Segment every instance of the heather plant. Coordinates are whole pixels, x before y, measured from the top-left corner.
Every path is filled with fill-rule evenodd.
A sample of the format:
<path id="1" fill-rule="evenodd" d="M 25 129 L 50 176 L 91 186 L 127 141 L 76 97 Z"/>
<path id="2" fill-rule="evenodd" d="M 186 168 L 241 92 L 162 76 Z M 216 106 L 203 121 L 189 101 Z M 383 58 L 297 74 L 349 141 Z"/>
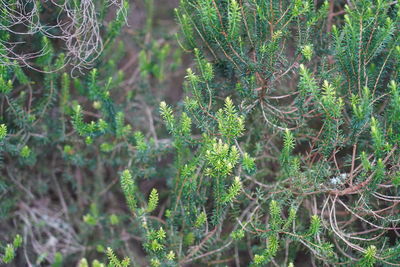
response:
<path id="1" fill-rule="evenodd" d="M 399 5 L 389 1 L 352 1 L 346 4 L 335 1 L 326 2 L 306 1 L 198 1 L 182 0 L 176 14 L 181 26 L 182 48 L 194 54 L 197 64 L 196 71 L 188 70 L 187 81 L 188 95 L 184 102 L 184 111 L 192 116 L 192 122 L 203 134 L 206 144 L 206 134 L 221 138 L 211 151 L 207 149 L 204 168 L 199 162 L 192 173 L 203 173 L 210 180 L 215 206 L 223 205 L 224 199 L 218 199 L 219 180 L 225 177 L 225 172 L 215 172 L 207 166 L 208 153 L 213 155 L 226 148 L 208 163 L 213 165 L 221 161 L 228 172 L 241 178 L 240 189 L 235 190 L 235 180 L 231 180 L 232 185 L 222 185 L 227 195 L 238 193 L 237 200 L 222 214 L 213 209 L 209 199 L 195 211 L 188 210 L 197 215 L 206 210 L 213 230 L 199 239 L 180 263 L 201 259 L 211 261 L 234 254 L 232 262 L 259 266 L 270 265 L 287 265 L 307 253 L 313 265 L 328 264 L 332 265 L 357 263 L 361 266 L 398 265 L 398 242 L 396 236 L 398 213 L 395 202 L 398 197 L 396 180 L 399 173 L 398 136 L 395 102 L 399 79 Z M 236 121 L 221 116 L 221 101 L 226 97 L 225 110 L 235 103 L 239 108 Z M 241 151 L 241 166 L 229 161 L 233 151 Z M 250 164 L 257 165 L 257 171 L 245 166 Z M 244 253 L 251 259 L 249 263 L 241 257 Z M 182 216 L 172 213 L 172 219 Z M 231 231 L 230 239 L 224 236 Z M 184 173 L 177 168 L 177 175 Z"/>
<path id="2" fill-rule="evenodd" d="M 1 2 L 0 51 L 0 178 L 0 263 L 14 264 L 18 266 L 66 266 L 89 263 L 98 267 L 106 258 L 107 245 L 118 249 L 126 242 L 118 236 L 128 220 L 121 210 L 123 206 L 110 203 L 124 203 L 123 199 L 113 194 L 119 171 L 131 165 L 142 171 L 144 177 L 151 178 L 155 176 L 158 155 L 164 152 L 168 142 L 157 140 L 154 130 L 160 95 L 163 91 L 155 92 L 154 88 L 163 83 L 166 90 L 173 77 L 169 73 L 176 72 L 181 63 L 177 45 L 171 44 L 172 34 L 155 32 L 158 41 L 153 40 L 149 34 L 153 18 L 150 14 L 146 19 L 150 26 L 138 25 L 136 32 L 122 37 L 121 33 L 128 19 L 128 1 L 78 1 L 12 1 L 11 5 Z M 138 9 L 144 13 L 150 13 L 149 9 L 153 4 L 146 0 Z M 23 241 L 23 248 L 12 244 L 12 239 L 17 233 Z M 148 209 L 154 208 L 157 191 L 153 191 L 153 203 Z M 144 44 L 141 40 L 143 36 L 149 36 Z M 136 144 L 141 147 L 136 157 Z M 152 132 L 156 138 L 148 140 Z M 138 54 L 130 54 L 132 49 Z"/>
<path id="3" fill-rule="evenodd" d="M 176 23 L 180 26 L 174 40 L 170 35 L 159 41 L 155 22 L 156 2 L 149 0 L 141 2 L 147 15 L 142 27 L 134 36 L 140 48 L 132 61 L 120 66 L 128 52 L 118 35 L 129 14 L 126 2 L 81 0 L 54 6 L 63 14 L 91 14 L 93 24 L 81 26 L 82 20 L 71 20 L 71 27 L 99 27 L 99 32 L 89 31 L 101 40 L 101 49 L 88 50 L 69 39 L 63 39 L 65 46 L 54 43 L 40 27 L 28 34 L 38 35 L 40 51 L 50 51 L 34 59 L 34 69 L 23 61 L 17 48 L 18 58 L 10 58 L 10 44 L 21 32 L 10 31 L 1 36 L 7 48 L 0 74 L 1 109 L 0 126 L 0 150 L 3 161 L 1 192 L 10 199 L 0 204 L 3 223 L 9 229 L 12 221 L 17 225 L 14 238 L 8 234 L 1 246 L 0 255 L 3 262 L 19 261 L 34 265 L 28 256 L 18 258 L 20 249 L 33 249 L 37 255 L 36 264 L 92 266 L 157 266 L 396 266 L 400 265 L 398 229 L 399 214 L 400 156 L 400 84 L 399 68 L 400 50 L 399 29 L 400 5 L 395 1 L 382 0 L 330 1 L 293 0 L 180 0 L 175 12 Z M 181 64 L 180 50 L 192 56 L 193 61 L 185 72 L 182 97 L 178 103 L 165 91 Z M 87 58 L 73 57 L 72 50 L 93 53 Z M 126 77 L 125 72 L 135 63 L 133 77 Z M 61 207 L 63 216 L 56 215 L 54 206 Z M 105 20 L 107 13 L 116 15 L 111 21 Z"/>

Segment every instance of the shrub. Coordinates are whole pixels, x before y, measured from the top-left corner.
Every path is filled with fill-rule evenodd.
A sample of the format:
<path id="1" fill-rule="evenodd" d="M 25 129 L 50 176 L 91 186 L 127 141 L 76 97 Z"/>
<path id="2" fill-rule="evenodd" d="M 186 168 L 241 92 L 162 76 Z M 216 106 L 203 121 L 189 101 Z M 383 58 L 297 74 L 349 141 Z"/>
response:
<path id="1" fill-rule="evenodd" d="M 284 0 L 276 1 L 254 0 L 182 0 L 175 12 L 180 28 L 177 39 L 183 50 L 193 55 L 194 64 L 186 71 L 183 100 L 177 105 L 170 105 L 152 90 L 153 86 L 164 87 L 174 65 L 165 62 L 172 53 L 171 46 L 151 42 L 153 1 L 146 0 L 148 19 L 144 29 L 146 47 L 138 54 L 138 73 L 141 79 L 135 85 L 135 96 L 123 89 L 124 80 L 116 64 L 122 56 L 106 46 L 95 66 L 82 77 L 71 78 L 69 72 L 55 71 L 65 64 L 65 56 L 40 57 L 37 64 L 46 71 L 42 74 L 27 73 L 17 64 L 2 65 L 0 88 L 3 101 L 0 134 L 1 150 L 6 162 L 4 192 L 23 201 L 17 209 L 25 226 L 40 216 L 40 209 L 29 203 L 49 193 L 56 196 L 66 215 L 66 231 L 74 238 L 61 253 L 67 256 L 91 246 L 84 259 L 79 259 L 79 266 L 89 266 L 86 258 L 107 257 L 110 266 L 146 265 L 155 266 L 211 265 L 254 266 L 293 266 L 302 261 L 310 265 L 326 265 L 393 266 L 399 263 L 399 244 L 397 235 L 400 174 L 399 148 L 400 136 L 400 76 L 399 3 L 385 0 L 332 1 Z M 77 210 L 85 224 L 76 221 L 78 232 L 71 226 L 74 220 L 67 217 Z M 12 260 L 15 252 L 11 244 L 5 248 L 4 258 Z M 32 81 L 43 82 L 40 93 L 32 90 Z M 142 119 L 129 115 L 135 104 Z M 33 176 L 42 177 L 36 185 L 28 179 Z M 121 27 L 123 17 L 118 16 L 113 24 Z M 65 204 L 61 186 L 70 194 Z M 119 181 L 121 191 L 109 189 Z M 97 118 L 88 123 L 87 115 Z M 178 56 L 168 59 L 179 63 Z M 46 261 L 55 262 L 55 254 Z M 88 112 L 90 102 L 95 112 Z M 56 232 L 49 223 L 44 226 Z M 157 108 L 159 116 L 151 113 Z M 52 185 L 40 184 L 50 180 Z M 2 203 L 2 209 L 11 206 Z"/>

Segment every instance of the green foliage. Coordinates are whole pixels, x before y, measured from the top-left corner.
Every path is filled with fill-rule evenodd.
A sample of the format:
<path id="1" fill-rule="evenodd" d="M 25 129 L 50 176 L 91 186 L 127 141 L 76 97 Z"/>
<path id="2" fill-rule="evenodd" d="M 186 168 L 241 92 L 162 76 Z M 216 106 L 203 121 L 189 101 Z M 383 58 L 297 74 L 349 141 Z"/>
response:
<path id="1" fill-rule="evenodd" d="M 79 267 L 89 267 L 89 265 L 86 258 L 83 258 L 79 261 L 78 266 Z"/>
<path id="2" fill-rule="evenodd" d="M 171 250 L 167 255 L 167 257 L 166 255 L 167 260 L 172 261 L 175 259 L 175 253 Z"/>
<path id="3" fill-rule="evenodd" d="M 207 218 L 207 214 L 205 212 L 201 212 L 197 218 L 196 219 L 195 223 L 195 227 L 199 228 L 200 227 L 206 222 Z"/>
<path id="4" fill-rule="evenodd" d="M 358 266 L 365 266 L 370 267 L 375 266 L 376 260 L 376 255 L 377 249 L 376 247 L 372 245 L 366 249 L 363 257 L 358 264 Z"/>
<path id="5" fill-rule="evenodd" d="M 60 267 L 62 266 L 63 258 L 62 254 L 60 252 L 56 252 L 54 258 L 55 256 L 54 261 L 52 265 L 52 267 Z"/>
<path id="6" fill-rule="evenodd" d="M 232 184 L 229 188 L 227 193 L 222 201 L 223 202 L 232 202 L 234 199 L 240 192 L 242 188 L 242 184 L 239 177 L 237 176 L 236 176 Z"/>
<path id="7" fill-rule="evenodd" d="M 313 50 L 311 45 L 306 45 L 302 47 L 301 52 L 303 56 L 303 57 L 309 61 L 312 59 L 313 54 Z"/>
<path id="8" fill-rule="evenodd" d="M 249 156 L 248 153 L 244 153 L 243 156 L 242 161 L 242 165 L 244 170 L 249 173 L 252 173 L 256 171 L 256 168 L 255 159 Z"/>
<path id="9" fill-rule="evenodd" d="M 232 239 L 234 240 L 238 240 L 242 239 L 245 235 L 244 231 L 242 230 L 244 229 L 238 229 L 240 230 L 233 231 L 231 234 Z"/>
<path id="10" fill-rule="evenodd" d="M 14 237 L 13 243 L 13 247 L 15 248 L 19 248 L 22 244 L 22 240 L 23 241 L 21 236 L 18 234 Z"/>
<path id="11" fill-rule="evenodd" d="M 12 243 L 8 243 L 5 247 L 3 252 L 2 250 L 2 254 L 0 254 L 0 263 L 1 261 L 3 262 L 6 264 L 7 264 L 11 263 L 14 259 L 16 255 L 16 251 L 22 244 L 22 238 L 18 233 L 14 238 Z"/>
<path id="12" fill-rule="evenodd" d="M 241 22 L 241 18 L 240 7 L 237 1 L 235 0 L 231 0 L 229 1 L 228 10 L 228 34 L 229 38 L 237 38 L 239 33 L 239 28 L 238 24 L 242 23 Z"/>
<path id="13" fill-rule="evenodd" d="M 128 258 L 124 258 L 122 261 L 118 259 L 113 250 L 109 247 L 108 246 L 106 253 L 109 260 L 109 265 L 113 267 L 126 267 L 130 265 L 130 259 Z"/>
<path id="14" fill-rule="evenodd" d="M 1 124 L 0 127 L 0 140 L 2 140 L 6 137 L 7 133 L 7 126 L 5 124 Z"/>
<path id="15" fill-rule="evenodd" d="M 239 154 L 237 148 L 234 146 L 230 146 L 224 142 L 220 139 L 218 141 L 214 139 L 210 145 L 210 149 L 206 151 L 206 159 L 209 167 L 206 171 L 208 176 L 214 177 L 216 178 L 221 177 L 225 177 L 232 173 L 233 169 L 237 163 L 239 158 Z"/>
<path id="16" fill-rule="evenodd" d="M 238 116 L 232 101 L 230 98 L 226 98 L 225 105 L 224 109 L 220 109 L 217 114 L 218 123 L 219 131 L 226 140 L 230 141 L 238 137 L 242 134 L 244 130 L 243 117 Z"/>
<path id="17" fill-rule="evenodd" d="M 120 177 L 120 181 L 121 187 L 125 196 L 126 201 L 131 212 L 135 213 L 137 203 L 135 195 L 137 190 L 132 176 L 129 170 L 125 170 L 121 173 Z M 154 203 L 157 204 L 157 203 L 158 202 Z"/>
<path id="18" fill-rule="evenodd" d="M 159 199 L 158 192 L 155 188 L 153 188 L 149 196 L 148 204 L 147 208 L 147 212 L 151 213 L 153 211 L 157 208 L 158 203 Z"/>
<path id="19" fill-rule="evenodd" d="M 317 215 L 313 215 L 311 218 L 310 226 L 309 230 L 309 234 L 311 235 L 315 235 L 319 233 L 320 232 L 321 222 L 318 216 Z"/>
<path id="20" fill-rule="evenodd" d="M 4 255 L 2 259 L 4 263 L 9 263 L 14 259 L 15 255 L 14 248 L 11 244 L 7 244 L 6 249 L 5 247 Z"/>
<path id="21" fill-rule="evenodd" d="M 172 110 L 165 102 L 161 102 L 160 105 L 160 111 L 161 115 L 165 122 L 166 122 L 167 128 L 171 133 L 174 133 L 175 121 L 175 119 Z"/>
<path id="22" fill-rule="evenodd" d="M 269 208 L 269 212 L 271 217 L 270 222 L 270 228 L 275 231 L 279 229 L 282 223 L 281 218 L 281 209 L 278 203 L 274 200 L 273 199 L 270 203 Z"/>
<path id="23" fill-rule="evenodd" d="M 11 1 L 8 7 L 0 7 L 0 210 L 1 236 L 8 236 L 10 229 L 23 230 L 29 238 L 23 242 L 19 235 L 11 242 L 0 246 L 1 263 L 28 260 L 36 265 L 105 266 L 96 257 L 112 266 L 202 266 L 209 265 L 292 266 L 300 258 L 316 266 L 392 266 L 399 262 L 399 238 L 392 232 L 399 227 L 400 141 L 400 4 L 391 0 L 322 1 L 300 0 L 180 0 L 174 14 L 180 27 L 176 40 L 172 38 L 174 28 L 165 18 L 168 1 L 145 0 L 134 7 L 142 14 L 132 21 L 127 1 L 105 0 L 86 0 L 61 3 L 32 1 L 21 10 L 20 1 Z M 125 22 L 137 21 L 143 25 L 124 29 Z M 18 248 L 23 244 L 29 253 L 21 257 Z M 24 42 L 32 46 L 27 50 L 19 45 Z M 43 251 L 50 243 L 55 249 Z M 182 60 L 182 51 L 191 55 Z"/>
<path id="24" fill-rule="evenodd" d="M 31 152 L 30 148 L 26 145 L 24 146 L 23 146 L 20 152 L 20 156 L 24 158 L 28 158 L 30 156 Z"/>

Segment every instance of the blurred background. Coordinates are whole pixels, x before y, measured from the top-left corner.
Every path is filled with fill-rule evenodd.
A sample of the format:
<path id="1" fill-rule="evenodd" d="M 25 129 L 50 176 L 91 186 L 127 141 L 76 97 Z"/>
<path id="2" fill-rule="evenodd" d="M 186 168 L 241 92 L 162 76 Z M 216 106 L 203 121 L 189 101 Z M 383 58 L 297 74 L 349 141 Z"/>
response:
<path id="1" fill-rule="evenodd" d="M 31 121 L 19 122 L 9 110 L 12 105 L 2 102 L 2 119 L 14 119 L 23 126 L 8 124 L 10 135 L 9 142 L 2 149 L 6 151 L 1 162 L 0 197 L 0 239 L 2 247 L 18 233 L 23 237 L 23 246 L 18 250 L 16 259 L 9 266 L 76 266 L 81 258 L 96 259 L 106 263 L 105 249 L 109 246 L 115 248 L 118 254 L 133 257 L 145 267 L 144 252 L 132 221 L 119 185 L 119 172 L 127 166 L 136 166 L 137 176 L 143 177 L 137 184 L 145 197 L 153 187 L 165 187 L 165 176 L 170 170 L 164 166 L 172 160 L 161 156 L 168 154 L 169 139 L 165 129 L 159 118 L 158 108 L 160 101 L 176 103 L 182 98 L 185 70 L 191 63 L 190 57 L 181 50 L 176 39 L 178 28 L 174 15 L 174 9 L 178 4 L 179 0 L 132 0 L 126 16 L 126 25 L 112 42 L 106 43 L 103 53 L 93 66 L 97 71 L 96 84 L 99 88 L 110 87 L 110 95 L 116 110 L 120 112 L 125 129 L 136 133 L 137 141 L 142 135 L 145 140 L 150 140 L 148 146 L 160 148 L 159 154 L 145 155 L 142 160 L 134 157 L 129 150 L 130 144 L 136 142 L 122 138 L 122 141 L 106 135 L 95 139 L 78 137 L 71 125 L 63 123 L 63 118 L 71 120 L 74 108 L 79 104 L 82 108 L 84 123 L 99 119 L 104 103 L 87 93 L 88 77 L 93 73 L 91 69 L 75 72 L 68 67 L 60 72 L 73 73 L 74 78 L 68 81 L 68 89 L 64 86 L 61 76 L 35 72 L 31 68 L 23 67 L 23 71 L 32 80 L 27 86 L 31 95 L 28 106 L 23 87 L 15 81 L 15 87 L 9 97 L 19 104 L 21 116 L 31 116 Z M 37 99 L 38 104 L 48 94 L 46 82 L 54 78 L 61 89 L 53 103 L 45 106 L 48 110 L 44 119 L 32 113 L 29 105 Z M 49 39 L 53 50 L 47 57 L 57 56 L 63 48 L 62 42 Z M 111 5 L 103 22 L 103 27 L 107 28 L 115 16 L 116 8 Z M 51 2 L 43 1 L 43 13 L 50 14 L 54 7 Z M 114 82 L 108 83 L 110 76 Z M 166 208 L 161 207 L 159 214 Z M 35 46 L 32 40 L 29 45 Z"/>

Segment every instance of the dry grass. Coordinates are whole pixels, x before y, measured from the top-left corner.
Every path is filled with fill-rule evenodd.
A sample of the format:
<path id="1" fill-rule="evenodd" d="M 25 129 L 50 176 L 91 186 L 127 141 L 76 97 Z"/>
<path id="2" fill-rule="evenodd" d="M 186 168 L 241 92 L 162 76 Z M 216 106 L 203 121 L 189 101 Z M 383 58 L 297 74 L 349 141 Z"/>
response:
<path id="1" fill-rule="evenodd" d="M 79 6 L 74 6 L 74 1 L 68 0 L 63 3 L 53 0 L 44 1 L 43 6 L 57 12 L 55 22 L 51 24 L 43 22 L 37 2 L 32 0 L 17 0 L 13 3 L 4 0 L 0 0 L 0 5 L 4 10 L 5 17 L 0 25 L 0 30 L 20 36 L 21 38 L 32 36 L 39 33 L 50 39 L 62 41 L 65 47 L 66 59 L 66 64 L 72 65 L 74 69 L 80 70 L 89 68 L 98 57 L 103 49 L 103 42 L 100 33 L 100 24 L 94 0 L 81 0 Z M 51 52 L 46 46 L 38 51 L 27 53 L 15 52 L 23 45 L 28 45 L 23 41 L 16 42 L 10 41 L 8 42 L 0 42 L 0 52 L 2 56 L 0 59 L 0 65 L 8 65 L 17 62 L 31 68 L 36 69 L 32 60 Z M 108 4 L 115 7 L 117 13 L 123 10 L 122 0 L 108 0 Z"/>

